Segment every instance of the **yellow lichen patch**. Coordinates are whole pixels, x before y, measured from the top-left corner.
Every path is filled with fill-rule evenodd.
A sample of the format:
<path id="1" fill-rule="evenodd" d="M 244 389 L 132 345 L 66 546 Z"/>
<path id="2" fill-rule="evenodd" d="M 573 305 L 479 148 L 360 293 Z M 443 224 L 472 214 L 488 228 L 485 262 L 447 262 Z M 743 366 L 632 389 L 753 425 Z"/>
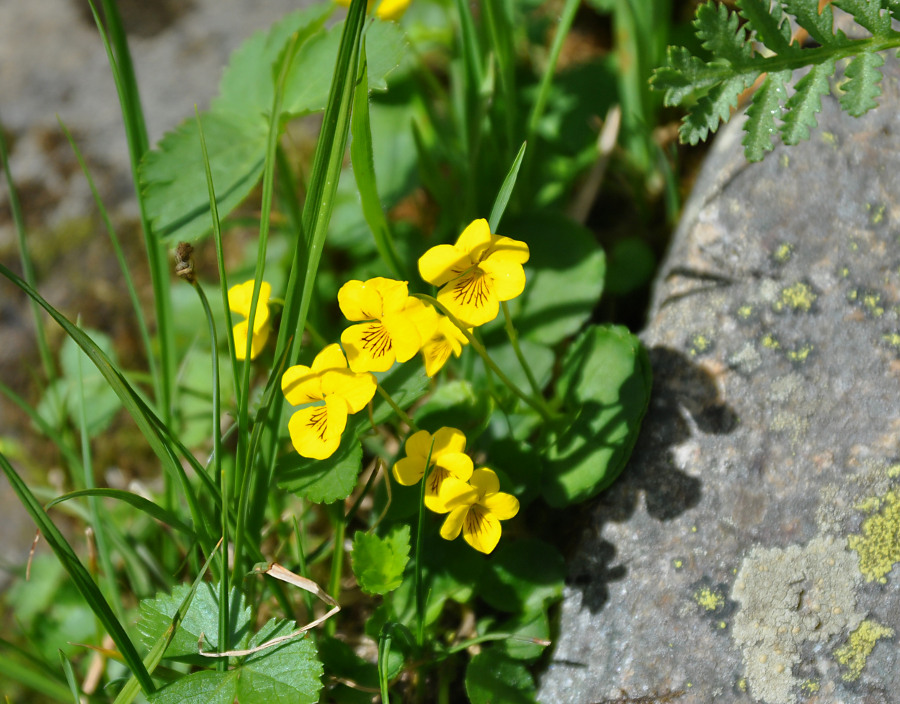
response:
<path id="1" fill-rule="evenodd" d="M 864 294 L 862 301 L 864 306 L 869 313 L 875 317 L 879 317 L 885 313 L 884 308 L 881 304 L 881 298 L 880 294 L 874 293 L 870 293 L 865 295 Z"/>
<path id="2" fill-rule="evenodd" d="M 743 305 L 737 309 L 737 314 L 741 319 L 746 320 L 750 318 L 754 311 L 753 305 Z"/>
<path id="3" fill-rule="evenodd" d="M 747 692 L 747 682 L 746 678 L 742 677 L 737 681 L 737 688 L 742 692 Z"/>
<path id="4" fill-rule="evenodd" d="M 790 260 L 793 254 L 793 246 L 787 242 L 777 247 L 772 256 L 776 263 L 783 264 Z"/>
<path id="5" fill-rule="evenodd" d="M 842 267 L 839 272 L 841 277 L 846 279 L 849 275 L 849 268 L 845 267 Z"/>
<path id="6" fill-rule="evenodd" d="M 870 220 L 871 224 L 879 224 L 884 218 L 886 207 L 884 204 L 875 205 L 866 203 L 866 209 L 870 211 Z"/>
<path id="7" fill-rule="evenodd" d="M 798 282 L 790 286 L 782 289 L 780 299 L 773 304 L 773 309 L 778 312 L 788 309 L 797 312 L 809 312 L 813 304 L 817 298 L 810 285 L 804 282 Z"/>
<path id="8" fill-rule="evenodd" d="M 838 141 L 834 133 L 828 132 L 821 132 L 821 138 L 824 143 L 831 145 L 836 145 Z"/>
<path id="9" fill-rule="evenodd" d="M 815 348 L 811 345 L 807 344 L 795 350 L 790 350 L 785 353 L 789 360 L 800 363 L 805 362 L 811 352 Z"/>
<path id="10" fill-rule="evenodd" d="M 893 465 L 887 469 L 887 476 L 890 478 L 895 478 L 900 476 L 900 463 Z"/>
<path id="11" fill-rule="evenodd" d="M 673 567 L 677 570 L 679 570 L 683 568 L 684 564 L 683 560 L 679 559 L 674 559 L 672 562 Z"/>
<path id="12" fill-rule="evenodd" d="M 690 354 L 694 356 L 708 352 L 712 347 L 712 340 L 706 335 L 702 333 L 697 333 L 692 336 L 690 346 Z"/>
<path id="13" fill-rule="evenodd" d="M 725 597 L 717 590 L 707 587 L 702 587 L 694 593 L 693 597 L 697 604 L 706 610 L 711 612 L 722 608 L 725 604 Z"/>
<path id="14" fill-rule="evenodd" d="M 771 334 L 767 334 L 762 338 L 761 342 L 764 347 L 775 350 L 780 348 L 780 342 Z"/>
<path id="15" fill-rule="evenodd" d="M 854 681 L 859 678 L 877 641 L 882 638 L 889 638 L 894 636 L 894 630 L 869 619 L 865 619 L 851 634 L 847 642 L 842 646 L 834 651 L 835 660 L 846 669 L 842 677 L 845 681 Z"/>
<path id="16" fill-rule="evenodd" d="M 882 339 L 889 345 L 896 348 L 900 348 L 900 334 L 894 333 L 889 334 L 885 334 Z"/>
<path id="17" fill-rule="evenodd" d="M 805 694 L 809 695 L 814 694 L 819 691 L 820 685 L 817 680 L 807 679 L 800 686 L 801 691 Z"/>
<path id="18" fill-rule="evenodd" d="M 900 491 L 889 491 L 882 499 L 882 508 L 878 513 L 867 518 L 863 523 L 861 533 L 848 536 L 848 546 L 859 554 L 859 567 L 866 580 L 886 583 L 886 576 L 900 559 Z"/>

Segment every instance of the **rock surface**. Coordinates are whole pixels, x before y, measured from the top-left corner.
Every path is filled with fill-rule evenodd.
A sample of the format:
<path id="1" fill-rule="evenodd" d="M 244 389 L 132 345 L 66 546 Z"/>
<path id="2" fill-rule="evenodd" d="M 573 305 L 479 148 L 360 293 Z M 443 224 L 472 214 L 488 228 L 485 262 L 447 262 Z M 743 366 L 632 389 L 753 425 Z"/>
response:
<path id="1" fill-rule="evenodd" d="M 811 141 L 788 149 L 780 145 L 759 164 L 745 163 L 738 119 L 720 133 L 691 199 L 656 288 L 648 329 L 642 335 L 654 366 L 654 394 L 633 459 L 620 480 L 599 499 L 571 566 L 556 648 L 541 684 L 540 701 L 552 704 L 648 702 L 897 703 L 900 681 L 900 503 L 900 204 L 900 69 L 888 60 L 880 107 L 859 120 L 841 113 L 833 96 L 828 96 Z"/>

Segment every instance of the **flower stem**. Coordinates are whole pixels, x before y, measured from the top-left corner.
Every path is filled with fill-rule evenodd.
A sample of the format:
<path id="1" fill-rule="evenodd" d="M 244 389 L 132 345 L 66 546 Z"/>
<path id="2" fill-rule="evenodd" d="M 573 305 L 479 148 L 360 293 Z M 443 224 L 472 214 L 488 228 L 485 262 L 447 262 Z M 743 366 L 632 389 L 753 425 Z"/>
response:
<path id="1" fill-rule="evenodd" d="M 377 391 L 393 410 L 398 417 L 414 432 L 418 431 L 418 427 L 409 415 L 404 410 L 400 408 L 387 391 L 379 384 L 377 386 Z"/>
<path id="2" fill-rule="evenodd" d="M 414 582 L 414 589 L 417 619 L 416 642 L 420 649 L 424 643 L 424 637 L 426 602 L 424 591 L 424 585 L 422 581 L 422 571 L 421 556 L 424 531 L 424 499 L 426 487 L 434 444 L 433 436 L 425 464 L 426 470 L 420 481 L 420 492 L 418 506 L 418 516 L 415 561 Z"/>
<path id="3" fill-rule="evenodd" d="M 454 323 L 467 339 L 472 348 L 481 356 L 485 363 L 491 370 L 513 393 L 530 406 L 547 422 L 551 422 L 557 418 L 558 414 L 548 407 L 542 395 L 532 398 L 516 386 L 504 373 L 489 356 L 485 348 L 471 332 L 443 305 L 434 297 L 423 294 L 412 294 L 416 297 L 428 303 L 442 312 Z"/>
<path id="4" fill-rule="evenodd" d="M 542 397 L 543 391 L 537 381 L 521 350 L 518 339 L 518 334 L 512 322 L 507 303 L 504 300 L 501 305 L 505 320 L 505 329 L 516 356 L 529 382 L 536 397 Z"/>
<path id="5" fill-rule="evenodd" d="M 346 527 L 346 521 L 343 513 L 342 502 L 338 503 L 328 508 L 334 531 L 334 542 L 328 593 L 332 595 L 336 600 L 340 600 L 340 593 L 344 556 L 344 542 Z M 324 624 L 327 635 L 334 636 L 336 625 L 336 619 L 330 619 Z"/>

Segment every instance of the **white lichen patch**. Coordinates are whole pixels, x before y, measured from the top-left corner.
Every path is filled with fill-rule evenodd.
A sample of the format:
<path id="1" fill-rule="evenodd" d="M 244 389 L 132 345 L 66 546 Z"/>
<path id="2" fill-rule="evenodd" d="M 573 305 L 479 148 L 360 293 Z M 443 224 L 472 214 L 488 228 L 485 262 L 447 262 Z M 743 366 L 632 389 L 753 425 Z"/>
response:
<path id="1" fill-rule="evenodd" d="M 821 535 L 805 546 L 794 545 L 784 549 L 756 548 L 744 559 L 730 597 L 741 605 L 734 619 L 732 638 L 743 654 L 745 673 L 751 695 L 770 704 L 793 704 L 802 682 L 792 671 L 800 664 L 801 647 L 806 643 L 823 643 L 839 633 L 852 631 L 858 627 L 866 614 L 857 611 L 855 591 L 861 579 L 856 556 L 845 549 L 845 541 Z"/>

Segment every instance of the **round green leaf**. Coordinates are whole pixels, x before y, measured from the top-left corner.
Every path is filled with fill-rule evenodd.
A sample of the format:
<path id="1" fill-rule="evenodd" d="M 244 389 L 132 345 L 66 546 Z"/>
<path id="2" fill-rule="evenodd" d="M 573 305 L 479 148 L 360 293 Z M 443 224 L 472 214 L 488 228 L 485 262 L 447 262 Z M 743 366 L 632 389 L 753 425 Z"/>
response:
<path id="1" fill-rule="evenodd" d="M 588 499 L 611 484 L 623 469 L 631 453 L 649 402 L 651 386 L 651 368 L 645 351 L 637 337 L 621 326 L 593 326 L 584 332 L 572 346 L 563 361 L 563 371 L 557 384 L 557 395 L 568 409 L 576 414 L 574 422 L 557 436 L 547 453 L 542 484 L 545 498 L 550 505 L 559 507 Z"/>
<path id="2" fill-rule="evenodd" d="M 355 533 L 351 558 L 353 571 L 363 592 L 370 594 L 385 594 L 400 586 L 404 570 L 409 560 L 410 538 L 410 530 L 408 525 L 398 525 L 385 538 L 359 531 Z"/>
<path id="3" fill-rule="evenodd" d="M 535 689 L 533 678 L 526 667 L 522 664 L 510 659 L 495 649 L 487 649 L 472 658 L 467 666 L 465 680 L 466 692 L 472 704 L 534 704 L 536 701 L 534 697 Z"/>
<path id="4" fill-rule="evenodd" d="M 534 538 L 504 543 L 502 537 L 500 545 L 490 557 L 476 589 L 477 594 L 489 604 L 500 611 L 526 613 L 543 610 L 546 606 L 561 597 L 565 575 L 565 564 L 562 555 L 550 544 Z"/>
<path id="5" fill-rule="evenodd" d="M 278 486 L 314 503 L 330 503 L 344 499 L 352 492 L 362 467 L 362 448 L 352 428 L 348 428 L 343 435 L 340 445 L 332 456 L 323 460 L 316 460 L 302 457 L 292 451 L 280 460 L 276 474 Z"/>
<path id="6" fill-rule="evenodd" d="M 416 422 L 420 428 L 433 432 L 444 426 L 457 428 L 464 433 L 470 442 L 483 431 L 489 421 L 493 407 L 492 398 L 487 394 L 478 392 L 471 383 L 465 380 L 457 380 L 441 384 L 423 405 L 416 411 Z"/>

